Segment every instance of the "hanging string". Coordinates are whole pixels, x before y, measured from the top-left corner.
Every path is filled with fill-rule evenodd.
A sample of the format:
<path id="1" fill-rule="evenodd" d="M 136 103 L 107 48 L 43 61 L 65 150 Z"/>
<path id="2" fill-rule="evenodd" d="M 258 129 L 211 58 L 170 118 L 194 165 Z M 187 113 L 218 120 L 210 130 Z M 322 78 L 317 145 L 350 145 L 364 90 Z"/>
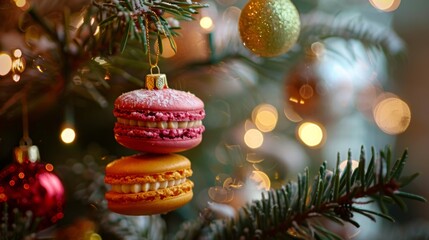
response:
<path id="1" fill-rule="evenodd" d="M 150 67 L 151 68 L 150 70 L 151 74 L 153 74 L 153 70 L 155 67 L 158 71 L 159 74 L 160 72 L 160 70 L 158 64 L 160 52 L 159 50 L 160 50 L 159 44 L 163 44 L 158 41 L 158 37 L 155 41 L 154 47 L 155 51 L 155 55 L 154 64 L 152 61 L 151 48 L 149 32 L 149 19 L 148 21 L 149 16 L 147 16 L 145 17 L 146 29 L 146 37 L 148 44 L 148 55 Z M 157 23 L 161 23 L 161 21 L 158 16 L 154 11 L 150 10 L 149 11 L 155 18 Z M 167 35 L 165 31 L 164 28 L 161 27 L 162 35 L 163 33 L 166 37 Z M 159 35 L 159 30 L 157 26 L 158 32 Z"/>
<path id="2" fill-rule="evenodd" d="M 22 104 L 22 116 L 23 132 L 23 136 L 21 140 L 20 141 L 20 145 L 23 146 L 28 146 L 32 145 L 32 141 L 30 137 L 29 136 L 29 130 L 28 111 L 27 96 L 28 95 L 24 94 L 21 100 Z"/>
<path id="3" fill-rule="evenodd" d="M 155 53 L 155 57 L 153 59 L 152 52 L 152 47 L 150 43 L 149 27 L 149 19 L 150 15 L 145 15 L 146 32 L 146 36 L 148 47 L 148 57 L 150 68 L 150 74 L 146 75 L 145 82 L 145 88 L 149 90 L 159 89 L 163 89 L 168 88 L 167 78 L 165 74 L 161 74 L 158 64 L 160 52 L 160 44 L 159 40 L 160 34 L 160 30 L 166 36 L 167 36 L 163 27 L 157 27 L 158 31 L 157 33 L 158 35 L 155 41 L 153 48 Z M 156 23 L 160 23 L 162 24 L 159 18 L 154 11 L 149 11 L 149 14 L 152 14 L 156 19 Z M 152 70 L 156 68 L 158 73 L 154 74 Z M 161 30 L 158 29 L 161 28 Z"/>
<path id="4" fill-rule="evenodd" d="M 149 32 L 149 21 L 147 16 L 145 17 L 146 29 L 146 37 L 148 44 L 148 57 L 150 68 L 150 73 L 153 74 L 153 69 L 156 68 L 157 68 L 159 74 L 160 72 L 160 70 L 158 66 L 159 56 L 159 47 L 155 47 L 154 45 L 155 51 L 155 62 L 153 63 L 152 61 L 151 48 Z M 155 42 L 155 46 L 156 44 L 158 42 Z"/>

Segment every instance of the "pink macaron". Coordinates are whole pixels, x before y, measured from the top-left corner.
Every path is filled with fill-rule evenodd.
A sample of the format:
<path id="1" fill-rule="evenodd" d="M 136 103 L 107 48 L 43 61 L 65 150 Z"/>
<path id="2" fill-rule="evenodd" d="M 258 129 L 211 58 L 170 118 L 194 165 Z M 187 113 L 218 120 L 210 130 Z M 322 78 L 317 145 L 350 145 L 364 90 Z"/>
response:
<path id="1" fill-rule="evenodd" d="M 143 152 L 162 153 L 169 153 L 185 151 L 198 145 L 202 139 L 202 134 L 205 129 L 201 122 L 205 118 L 204 103 L 197 97 L 191 93 L 168 88 L 151 90 L 141 89 L 128 92 L 121 95 L 115 100 L 113 113 L 117 120 L 115 124 L 114 131 L 115 139 L 122 145 L 128 148 Z"/>

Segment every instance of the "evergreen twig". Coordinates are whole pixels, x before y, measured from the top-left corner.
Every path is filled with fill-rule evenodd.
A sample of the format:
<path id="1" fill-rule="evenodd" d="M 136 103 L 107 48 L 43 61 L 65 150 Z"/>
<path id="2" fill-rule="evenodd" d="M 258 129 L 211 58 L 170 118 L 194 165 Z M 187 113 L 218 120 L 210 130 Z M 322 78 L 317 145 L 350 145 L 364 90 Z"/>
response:
<path id="1" fill-rule="evenodd" d="M 392 163 L 392 156 L 389 148 L 380 152 L 379 156 L 375 156 L 375 152 L 372 148 L 370 161 L 367 168 L 365 153 L 362 146 L 360 157 L 359 166 L 353 170 L 350 163 L 351 156 L 349 152 L 347 167 L 343 170 L 339 169 L 339 161 L 337 161 L 334 172 L 327 170 L 325 162 L 311 184 L 309 183 L 308 170 L 298 176 L 298 182 L 290 182 L 281 188 L 264 193 L 261 200 L 253 201 L 239 210 L 235 218 L 212 220 L 210 224 L 202 224 L 200 220 L 190 223 L 186 223 L 186 227 L 177 235 L 179 239 L 191 239 L 182 236 L 199 236 L 205 239 L 239 239 L 243 237 L 252 239 L 264 237 L 272 238 L 301 239 L 342 239 L 333 232 L 321 225 L 317 220 L 326 219 L 341 224 L 348 222 L 359 228 L 359 223 L 354 220 L 353 215 L 357 213 L 374 221 L 379 217 L 393 222 L 394 220 L 386 211 L 379 212 L 362 208 L 361 205 L 373 202 L 369 201 L 362 202 L 358 200 L 367 197 L 384 204 L 385 198 L 392 198 L 393 204 L 405 206 L 402 199 L 406 198 L 426 202 L 426 198 L 410 193 L 403 192 L 402 188 L 408 184 L 416 175 L 403 181 L 402 170 L 407 160 L 407 151 L 405 150 L 401 158 Z M 382 170 L 373 166 L 383 166 Z"/>

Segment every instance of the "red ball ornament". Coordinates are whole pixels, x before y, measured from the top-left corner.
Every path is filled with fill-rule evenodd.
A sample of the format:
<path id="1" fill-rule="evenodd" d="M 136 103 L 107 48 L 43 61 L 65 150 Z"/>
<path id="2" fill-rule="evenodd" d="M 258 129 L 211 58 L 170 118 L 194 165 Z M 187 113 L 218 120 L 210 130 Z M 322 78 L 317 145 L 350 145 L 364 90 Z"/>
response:
<path id="1" fill-rule="evenodd" d="M 52 164 L 41 163 L 39 152 L 37 146 L 32 145 L 28 146 L 20 146 L 15 149 L 15 161 L 9 165 L 0 172 L 0 205 L 6 203 L 8 207 L 9 219 L 12 223 L 14 214 L 11 214 L 13 209 L 18 209 L 22 214 L 28 211 L 32 211 L 33 221 L 37 218 L 41 220 L 38 226 L 38 230 L 51 226 L 63 217 L 63 210 L 65 199 L 64 187 L 58 176 L 54 173 Z M 3 215 L 4 208 L 0 208 L 0 214 Z"/>

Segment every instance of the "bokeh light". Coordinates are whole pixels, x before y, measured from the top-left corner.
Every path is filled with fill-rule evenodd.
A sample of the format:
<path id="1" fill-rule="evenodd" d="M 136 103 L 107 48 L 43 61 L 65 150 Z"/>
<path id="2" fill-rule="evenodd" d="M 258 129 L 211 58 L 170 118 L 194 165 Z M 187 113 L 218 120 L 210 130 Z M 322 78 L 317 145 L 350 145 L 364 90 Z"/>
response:
<path id="1" fill-rule="evenodd" d="M 20 81 L 20 75 L 18 74 L 13 74 L 12 78 L 14 82 L 16 82 Z"/>
<path id="2" fill-rule="evenodd" d="M 45 165 L 45 169 L 50 172 L 54 170 L 54 166 L 52 164 L 48 163 Z"/>
<path id="3" fill-rule="evenodd" d="M 73 142 L 74 142 L 76 135 L 75 130 L 73 128 L 67 127 L 62 130 L 60 135 L 61 139 L 64 143 L 69 144 Z"/>
<path id="4" fill-rule="evenodd" d="M 316 147 L 321 146 L 324 141 L 326 135 L 324 130 L 321 126 L 316 123 L 312 122 L 305 122 L 300 125 L 299 125 L 297 133 L 300 140 L 306 145 L 310 147 Z"/>
<path id="5" fill-rule="evenodd" d="M 369 1 L 373 7 L 382 11 L 387 12 L 395 11 L 399 6 L 401 2 L 400 0 L 369 0 Z"/>
<path id="6" fill-rule="evenodd" d="M 250 176 L 249 178 L 256 183 L 256 186 L 258 190 L 270 190 L 271 184 L 269 177 L 264 172 L 260 171 L 254 170 Z"/>
<path id="7" fill-rule="evenodd" d="M 0 76 L 4 76 L 8 74 L 12 67 L 12 61 L 11 57 L 7 54 L 5 53 L 1 53 L 0 56 Z"/>
<path id="8" fill-rule="evenodd" d="M 340 172 L 344 171 L 346 169 L 348 160 L 346 160 L 342 161 L 339 165 L 339 168 Z M 355 160 L 351 160 L 351 168 L 353 172 L 359 165 L 359 161 Z"/>
<path id="9" fill-rule="evenodd" d="M 377 103 L 373 110 L 374 119 L 378 127 L 384 132 L 388 134 L 393 135 L 401 133 L 405 131 L 408 127 L 410 123 L 411 119 L 411 112 L 409 107 L 407 103 L 400 99 L 396 97 L 389 97 L 383 99 Z"/>
<path id="10" fill-rule="evenodd" d="M 272 131 L 275 127 L 277 123 L 278 119 L 278 115 L 277 111 L 275 107 L 269 104 L 263 104 L 259 105 L 253 110 L 252 115 L 252 119 L 258 129 L 262 132 L 268 132 Z"/>
<path id="11" fill-rule="evenodd" d="M 264 140 L 263 135 L 259 130 L 255 129 L 250 129 L 248 130 L 247 130 L 244 136 L 244 141 L 246 145 L 250 148 L 254 149 L 258 148 L 262 145 Z"/>
<path id="12" fill-rule="evenodd" d="M 27 2 L 26 0 L 15 0 L 15 5 L 20 8 L 22 8 L 26 6 Z"/>
<path id="13" fill-rule="evenodd" d="M 15 49 L 13 53 L 14 57 L 17 58 L 23 57 L 22 56 L 22 51 L 19 49 Z"/>
<path id="14" fill-rule="evenodd" d="M 301 116 L 292 109 L 289 105 L 285 104 L 284 111 L 284 113 L 287 119 L 293 122 L 299 122 L 303 120 Z"/>
<path id="15" fill-rule="evenodd" d="M 200 26 L 204 29 L 208 31 L 210 31 L 214 28 L 214 24 L 212 19 L 210 17 L 206 16 L 200 19 Z"/>

